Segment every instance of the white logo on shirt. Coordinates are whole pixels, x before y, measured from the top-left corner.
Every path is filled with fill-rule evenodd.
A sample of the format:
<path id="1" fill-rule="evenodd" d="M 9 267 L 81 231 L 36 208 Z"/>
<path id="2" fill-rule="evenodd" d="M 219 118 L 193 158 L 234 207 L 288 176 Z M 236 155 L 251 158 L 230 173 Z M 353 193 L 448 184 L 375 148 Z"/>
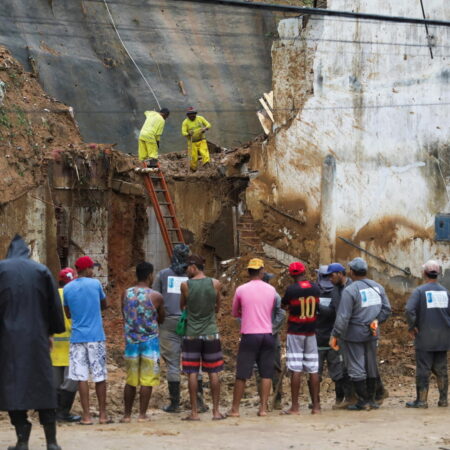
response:
<path id="1" fill-rule="evenodd" d="M 369 288 L 360 290 L 361 300 L 361 307 L 363 308 L 367 307 L 381 304 L 381 298 L 379 294 L 379 288 L 375 286 L 373 288 Z"/>
<path id="2" fill-rule="evenodd" d="M 425 294 L 426 296 L 426 300 L 427 308 L 448 308 L 448 295 L 446 291 L 426 291 Z"/>
<path id="3" fill-rule="evenodd" d="M 168 281 L 167 292 L 170 293 L 177 294 L 181 294 L 181 288 L 180 290 L 181 283 L 187 281 L 189 277 L 180 277 L 170 276 L 168 277 Z"/>
<path id="4" fill-rule="evenodd" d="M 324 298 L 320 297 L 319 300 L 320 304 L 326 307 L 329 307 L 331 302 L 331 298 Z"/>

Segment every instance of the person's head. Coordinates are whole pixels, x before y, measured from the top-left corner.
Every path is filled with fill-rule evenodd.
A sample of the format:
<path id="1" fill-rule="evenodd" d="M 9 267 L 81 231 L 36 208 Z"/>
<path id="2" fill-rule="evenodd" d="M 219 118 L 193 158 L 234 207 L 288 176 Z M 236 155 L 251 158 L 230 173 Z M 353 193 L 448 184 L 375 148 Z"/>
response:
<path id="1" fill-rule="evenodd" d="M 355 258 L 348 264 L 350 269 L 350 276 L 353 280 L 366 278 L 368 267 L 367 262 L 362 258 L 359 257 Z"/>
<path id="2" fill-rule="evenodd" d="M 189 107 L 187 110 L 186 114 L 188 119 L 192 121 L 194 121 L 196 117 L 197 113 L 197 110 L 193 107 Z"/>
<path id="3" fill-rule="evenodd" d="M 317 277 L 317 283 L 320 289 L 321 293 L 322 294 L 329 293 L 333 289 L 333 285 L 330 280 L 330 277 L 328 273 L 328 265 L 320 265 L 319 269 L 316 269 Z"/>
<path id="4" fill-rule="evenodd" d="M 160 114 L 165 120 L 169 118 L 170 112 L 168 108 L 163 108 L 160 110 Z"/>
<path id="5" fill-rule="evenodd" d="M 93 275 L 94 262 L 89 256 L 85 255 L 77 259 L 75 263 L 75 267 L 77 271 L 79 277 L 92 277 Z"/>
<path id="6" fill-rule="evenodd" d="M 269 284 L 270 284 L 270 282 L 274 277 L 275 279 L 275 275 L 271 273 L 265 272 L 263 272 L 262 282 L 263 281 Z"/>
<path id="7" fill-rule="evenodd" d="M 289 265 L 289 273 L 294 280 L 295 281 L 297 281 L 304 278 L 306 270 L 306 269 L 305 265 L 301 262 L 297 261 L 298 262 L 294 262 Z"/>
<path id="8" fill-rule="evenodd" d="M 328 266 L 327 271 L 329 278 L 333 285 L 339 286 L 344 284 L 346 280 L 346 270 L 344 266 L 338 263 L 333 263 Z"/>
<path id="9" fill-rule="evenodd" d="M 190 255 L 188 259 L 187 260 L 187 267 L 186 271 L 188 278 L 192 278 L 198 275 L 199 274 L 204 272 L 205 259 L 202 257 L 198 255 Z"/>
<path id="10" fill-rule="evenodd" d="M 423 275 L 426 280 L 430 280 L 435 281 L 438 277 L 441 272 L 441 267 L 440 263 L 434 260 L 428 260 L 422 267 L 423 271 Z"/>
<path id="11" fill-rule="evenodd" d="M 149 285 L 151 285 L 153 280 L 153 276 L 154 268 L 152 264 L 144 261 L 145 262 L 140 262 L 136 267 L 136 277 L 138 282 L 141 283 L 145 283 Z"/>
<path id="12" fill-rule="evenodd" d="M 249 262 L 247 266 L 248 273 L 251 280 L 262 280 L 264 276 L 265 272 L 264 271 L 264 262 L 262 259 L 258 258 L 254 258 L 249 261 Z"/>
<path id="13" fill-rule="evenodd" d="M 61 270 L 58 275 L 59 286 L 62 287 L 72 281 L 76 278 L 76 274 L 74 270 L 72 268 L 68 267 Z"/>
<path id="14" fill-rule="evenodd" d="M 190 254 L 190 249 L 188 245 L 184 244 L 175 245 L 173 250 L 172 261 L 170 267 L 177 275 L 184 275 L 186 271 L 187 265 L 187 260 Z"/>

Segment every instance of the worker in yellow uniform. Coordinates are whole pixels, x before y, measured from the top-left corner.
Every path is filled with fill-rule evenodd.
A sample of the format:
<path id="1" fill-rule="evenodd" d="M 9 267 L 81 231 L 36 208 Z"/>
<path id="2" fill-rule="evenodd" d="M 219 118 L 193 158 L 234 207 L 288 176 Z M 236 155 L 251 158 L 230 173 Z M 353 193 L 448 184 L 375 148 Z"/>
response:
<path id="1" fill-rule="evenodd" d="M 190 159 L 190 166 L 191 170 L 196 171 L 198 164 L 198 158 L 200 154 L 202 161 L 202 165 L 208 164 L 210 162 L 210 158 L 207 141 L 205 137 L 205 132 L 211 128 L 211 125 L 204 117 L 197 115 L 197 111 L 191 106 L 187 111 L 187 117 L 182 124 L 182 135 L 187 137 L 188 145 L 188 155 Z"/>
<path id="2" fill-rule="evenodd" d="M 78 388 L 78 382 L 68 378 L 69 360 L 69 344 L 71 332 L 71 320 L 66 317 L 64 312 L 65 332 L 53 336 L 53 345 L 51 355 L 53 370 L 53 376 L 56 392 L 57 390 L 57 420 L 67 422 L 79 422 L 81 418 L 70 413 Z M 74 280 L 76 277 L 75 271 L 70 268 L 65 268 L 59 272 L 59 295 L 63 304 L 63 286 Z"/>
<path id="3" fill-rule="evenodd" d="M 146 120 L 145 121 L 140 132 L 138 146 L 138 156 L 141 161 L 145 161 L 148 167 L 156 167 L 158 160 L 158 152 L 161 136 L 163 132 L 165 123 L 171 112 L 166 108 L 162 108 L 159 112 L 155 111 L 145 111 Z"/>

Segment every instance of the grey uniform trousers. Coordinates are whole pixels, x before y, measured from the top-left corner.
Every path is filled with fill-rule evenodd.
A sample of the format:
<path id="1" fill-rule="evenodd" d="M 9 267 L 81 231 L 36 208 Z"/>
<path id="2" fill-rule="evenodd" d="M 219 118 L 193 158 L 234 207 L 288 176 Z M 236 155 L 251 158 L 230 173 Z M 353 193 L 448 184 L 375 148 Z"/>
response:
<path id="1" fill-rule="evenodd" d="M 341 340 L 340 341 L 341 348 L 344 360 L 344 364 L 350 378 L 354 381 L 361 381 L 370 378 L 377 378 L 379 374 L 377 362 L 377 341 L 376 339 L 364 342 L 353 342 Z"/>
<path id="2" fill-rule="evenodd" d="M 181 353 L 182 337 L 176 334 L 176 327 L 179 320 L 179 316 L 170 316 L 165 318 L 164 323 L 160 325 L 159 331 L 160 349 L 161 356 L 166 364 L 167 370 L 166 378 L 168 382 L 180 382 L 180 369 Z"/>
<path id="3" fill-rule="evenodd" d="M 342 379 L 344 375 L 344 368 L 342 360 L 340 353 L 332 349 L 325 350 L 319 350 L 319 373 L 321 377 L 324 369 L 325 362 L 326 360 L 329 376 L 333 381 L 337 381 Z"/>

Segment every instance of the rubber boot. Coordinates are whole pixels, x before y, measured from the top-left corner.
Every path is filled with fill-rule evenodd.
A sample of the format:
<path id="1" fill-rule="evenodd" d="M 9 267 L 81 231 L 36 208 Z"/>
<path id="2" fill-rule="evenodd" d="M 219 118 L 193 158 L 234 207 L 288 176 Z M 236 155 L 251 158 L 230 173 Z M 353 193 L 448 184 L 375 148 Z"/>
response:
<path id="1" fill-rule="evenodd" d="M 369 403 L 369 398 L 367 390 L 367 385 L 366 380 L 361 380 L 359 381 L 353 381 L 354 388 L 356 393 L 358 397 L 358 401 L 353 405 L 348 406 L 346 410 L 355 411 L 359 411 L 364 410 L 368 411 L 371 409 Z"/>
<path id="2" fill-rule="evenodd" d="M 168 385 L 170 399 L 170 403 L 168 406 L 164 407 L 163 408 L 164 411 L 170 413 L 176 413 L 180 412 L 180 382 L 170 382 L 169 380 Z"/>
<path id="3" fill-rule="evenodd" d="M 375 399 L 376 402 L 380 407 L 385 399 L 389 397 L 389 393 L 387 389 L 385 387 L 382 381 L 380 376 L 378 376 L 377 379 L 377 385 Z"/>
<path id="4" fill-rule="evenodd" d="M 56 437 L 56 422 L 52 422 L 54 423 L 43 425 L 47 446 L 47 450 L 61 450 L 61 447 L 57 444 Z"/>
<path id="5" fill-rule="evenodd" d="M 68 422 L 72 423 L 81 421 L 81 416 L 71 414 L 70 411 L 72 407 L 76 394 L 76 392 L 72 392 L 64 390 L 60 390 L 58 393 L 58 398 L 57 421 L 64 422 Z"/>
<path id="6" fill-rule="evenodd" d="M 345 409 L 349 406 L 355 404 L 357 400 L 355 395 L 354 390 L 353 384 L 349 378 L 348 375 L 344 375 L 342 379 L 338 380 L 336 383 L 336 403 L 331 408 L 335 410 L 341 409 Z M 343 392 L 343 398 L 339 403 L 338 401 L 341 397 L 341 389 Z"/>
<path id="7" fill-rule="evenodd" d="M 439 391 L 439 397 L 438 406 L 441 407 L 447 407 L 448 405 L 448 375 L 446 374 L 443 376 L 438 376 L 437 379 L 437 383 Z"/>
<path id="8" fill-rule="evenodd" d="M 416 390 L 417 396 L 415 401 L 407 402 L 405 406 L 409 408 L 421 408 L 425 409 L 428 408 L 427 400 L 428 392 L 428 380 L 424 380 L 417 376 L 416 381 Z"/>
<path id="9" fill-rule="evenodd" d="M 17 437 L 17 442 L 15 446 L 10 446 L 9 445 L 8 450 L 27 450 L 29 449 L 28 444 L 31 431 L 32 425 L 31 423 L 26 423 L 24 424 L 15 426 L 16 433 Z"/>
<path id="10" fill-rule="evenodd" d="M 367 391 L 369 400 L 369 404 L 371 409 L 379 409 L 379 406 L 376 401 L 377 378 L 367 378 Z"/>
<path id="11" fill-rule="evenodd" d="M 208 411 L 209 409 L 208 405 L 205 404 L 203 394 L 203 383 L 201 379 L 198 379 L 197 401 L 198 411 L 200 413 L 204 413 Z"/>

